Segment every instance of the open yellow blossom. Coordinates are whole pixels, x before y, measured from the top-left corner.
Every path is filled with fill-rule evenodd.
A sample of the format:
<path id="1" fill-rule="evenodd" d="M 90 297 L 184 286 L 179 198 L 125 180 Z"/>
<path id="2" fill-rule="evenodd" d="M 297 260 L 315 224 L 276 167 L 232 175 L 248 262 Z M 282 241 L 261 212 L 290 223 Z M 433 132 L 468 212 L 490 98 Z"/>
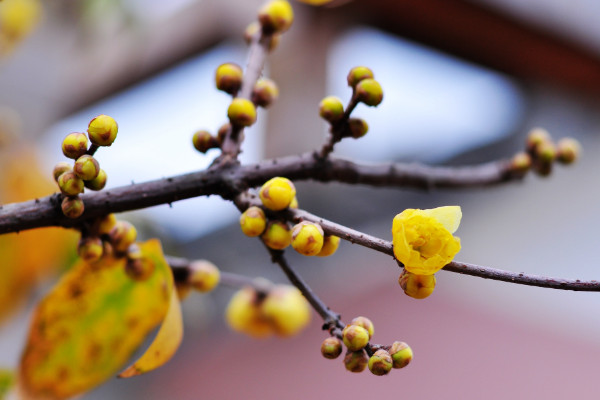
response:
<path id="1" fill-rule="evenodd" d="M 459 226 L 462 215 L 461 208 L 457 206 L 446 206 L 437 208 L 424 210 L 414 209 L 407 209 L 394 217 L 392 231 L 394 256 L 404 265 L 406 270 L 414 274 L 423 275 L 429 275 L 433 274 L 449 263 L 460 250 L 460 239 L 452 235 Z"/>

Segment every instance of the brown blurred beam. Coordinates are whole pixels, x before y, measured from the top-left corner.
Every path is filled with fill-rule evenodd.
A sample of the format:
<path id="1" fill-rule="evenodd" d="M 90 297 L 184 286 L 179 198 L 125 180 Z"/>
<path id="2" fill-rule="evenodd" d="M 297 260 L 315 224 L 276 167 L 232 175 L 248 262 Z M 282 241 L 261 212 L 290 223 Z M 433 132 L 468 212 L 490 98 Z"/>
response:
<path id="1" fill-rule="evenodd" d="M 332 13 L 344 12 L 350 23 L 365 23 L 422 43 L 473 62 L 478 63 L 526 80 L 541 80 L 596 93 L 600 92 L 600 55 L 558 36 L 541 30 L 483 6 L 461 0 L 357 0 L 345 6 L 331 10 Z"/>

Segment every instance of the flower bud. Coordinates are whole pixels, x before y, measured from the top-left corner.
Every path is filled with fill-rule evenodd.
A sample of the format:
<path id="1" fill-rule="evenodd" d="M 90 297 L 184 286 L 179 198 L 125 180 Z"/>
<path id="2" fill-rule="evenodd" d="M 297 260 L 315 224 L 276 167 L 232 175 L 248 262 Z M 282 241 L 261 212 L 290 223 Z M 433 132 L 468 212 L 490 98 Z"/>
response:
<path id="1" fill-rule="evenodd" d="M 434 275 L 418 275 L 405 270 L 401 274 L 398 280 L 400 286 L 408 296 L 417 299 L 423 299 L 428 297 L 434 290 L 436 283 L 436 279 Z"/>
<path id="2" fill-rule="evenodd" d="M 83 192 L 84 188 L 84 184 L 83 180 L 76 176 L 76 175 L 73 171 L 69 171 L 64 173 L 60 175 L 58 181 L 58 185 L 62 193 L 67 196 L 75 196 Z"/>
<path id="3" fill-rule="evenodd" d="M 391 370 L 393 366 L 392 358 L 388 352 L 383 349 L 378 350 L 369 358 L 368 365 L 369 370 L 375 375 L 380 376 L 388 374 Z"/>
<path id="4" fill-rule="evenodd" d="M 54 167 L 53 172 L 53 176 L 55 181 L 58 182 L 58 179 L 63 173 L 68 172 L 72 170 L 71 164 L 67 162 L 58 162 Z"/>
<path id="5" fill-rule="evenodd" d="M 363 119 L 359 118 L 350 118 L 348 121 L 349 136 L 353 137 L 353 138 L 357 139 L 365 135 L 368 131 L 368 124 Z"/>
<path id="6" fill-rule="evenodd" d="M 359 326 L 362 327 L 367 330 L 367 331 L 369 335 L 369 339 L 373 336 L 374 332 L 374 326 L 371 320 L 365 317 L 361 316 L 355 318 L 351 321 L 351 325 Z"/>
<path id="7" fill-rule="evenodd" d="M 190 272 L 187 279 L 193 288 L 201 292 L 207 292 L 211 291 L 216 287 L 220 280 L 220 271 L 214 264 L 205 260 L 197 260 L 190 263 L 189 268 Z"/>
<path id="8" fill-rule="evenodd" d="M 341 354 L 342 350 L 342 341 L 336 337 L 328 337 L 322 342 L 321 347 L 321 353 L 325 358 L 330 359 L 335 359 Z"/>
<path id="9" fill-rule="evenodd" d="M 61 204 L 61 208 L 63 213 L 66 217 L 74 219 L 79 217 L 83 214 L 84 210 L 84 204 L 82 200 L 77 196 L 73 197 L 64 197 Z"/>
<path id="10" fill-rule="evenodd" d="M 296 190 L 294 185 L 289 179 L 281 177 L 275 177 L 266 182 L 261 188 L 259 192 L 259 196 L 264 206 L 271 210 L 277 211 L 282 210 L 288 207 L 296 194 Z"/>
<path id="11" fill-rule="evenodd" d="M 107 182 L 107 176 L 106 172 L 102 169 L 100 169 L 98 174 L 96 178 L 93 179 L 88 181 L 84 181 L 84 186 L 89 189 L 92 190 L 97 191 L 102 190 L 105 186 Z"/>
<path id="12" fill-rule="evenodd" d="M 234 95 L 238 92 L 242 85 L 243 73 L 242 69 L 239 65 L 232 63 L 226 63 L 219 66 L 216 71 L 215 77 L 216 85 L 217 89 L 225 92 L 229 94 Z"/>
<path id="13" fill-rule="evenodd" d="M 580 156 L 581 151 L 581 147 L 578 141 L 572 138 L 562 138 L 557 144 L 557 160 L 564 164 L 570 164 L 576 161 Z"/>
<path id="14" fill-rule="evenodd" d="M 153 260 L 148 257 L 145 257 L 138 246 L 133 243 L 127 250 L 127 260 L 125 266 L 125 272 L 132 280 L 140 282 L 149 279 L 155 271 L 155 264 Z"/>
<path id="15" fill-rule="evenodd" d="M 264 232 L 266 225 L 266 217 L 263 210 L 261 208 L 254 206 L 247 208 L 241 215 L 240 218 L 240 225 L 242 232 L 246 235 L 250 237 L 255 237 L 260 235 Z"/>
<path id="16" fill-rule="evenodd" d="M 311 317 L 311 308 L 308 302 L 297 288 L 289 285 L 275 285 L 269 292 L 261 305 L 261 311 L 264 317 L 271 323 L 276 334 L 283 337 L 288 337 L 297 334 L 309 324 Z"/>
<path id="17" fill-rule="evenodd" d="M 256 83 L 253 89 L 251 97 L 252 101 L 258 106 L 265 108 L 271 105 L 278 98 L 279 92 L 278 88 L 274 81 L 266 78 L 260 78 Z"/>
<path id="18" fill-rule="evenodd" d="M 345 367 L 348 371 L 358 373 L 363 371 L 367 366 L 368 362 L 368 358 L 366 354 L 363 350 L 358 351 L 348 351 L 344 358 L 344 363 Z"/>
<path id="19" fill-rule="evenodd" d="M 232 125 L 235 125 L 244 127 L 252 125 L 256 120 L 256 110 L 254 104 L 250 100 L 242 98 L 234 98 L 231 103 L 228 109 L 228 116 Z"/>
<path id="20" fill-rule="evenodd" d="M 290 245 L 291 241 L 291 233 L 287 223 L 280 221 L 272 221 L 268 223 L 265 231 L 261 237 L 262 239 L 269 248 L 277 250 L 281 250 L 285 248 Z"/>
<path id="21" fill-rule="evenodd" d="M 395 341 L 390 348 L 389 353 L 391 355 L 393 363 L 393 368 L 402 368 L 409 364 L 413 357 L 413 353 L 411 348 L 407 344 L 403 342 Z"/>
<path id="22" fill-rule="evenodd" d="M 83 155 L 87 152 L 88 142 L 88 137 L 83 133 L 75 132 L 69 134 L 63 139 L 62 146 L 62 150 L 64 155 L 69 158 L 73 159 L 77 159 Z"/>
<path id="23" fill-rule="evenodd" d="M 206 153 L 210 149 L 214 148 L 218 148 L 220 145 L 219 141 L 214 137 L 208 131 L 204 130 L 200 130 L 195 132 L 192 139 L 193 145 L 195 149 L 202 153 Z"/>
<path id="24" fill-rule="evenodd" d="M 77 176 L 85 181 L 89 181 L 94 179 L 98 176 L 100 169 L 98 161 L 94 157 L 90 155 L 85 154 L 78 158 L 75 162 L 73 170 Z"/>
<path id="25" fill-rule="evenodd" d="M 368 68 L 363 66 L 359 66 L 351 69 L 347 77 L 347 81 L 349 86 L 354 88 L 359 82 L 365 79 L 373 79 L 374 75 L 372 71 Z"/>
<path id="26" fill-rule="evenodd" d="M 358 351 L 366 346 L 369 340 L 369 332 L 364 328 L 360 326 L 352 325 L 347 325 L 342 332 L 342 337 L 343 341 L 347 348 L 351 351 Z"/>
<path id="27" fill-rule="evenodd" d="M 118 126 L 116 122 L 112 117 L 105 115 L 99 115 L 90 121 L 88 128 L 88 134 L 91 142 L 98 146 L 111 146 L 117 136 L 118 130 Z"/>
<path id="28" fill-rule="evenodd" d="M 103 244 L 101 239 L 97 236 L 90 236 L 82 238 L 79 242 L 78 247 L 78 256 L 87 262 L 92 263 L 98 261 L 102 257 L 103 253 Z"/>
<path id="29" fill-rule="evenodd" d="M 337 250 L 339 246 L 340 240 L 340 238 L 336 236 L 332 235 L 326 235 L 324 238 L 323 246 L 321 250 L 317 255 L 317 256 L 322 257 L 333 255 Z"/>
<path id="30" fill-rule="evenodd" d="M 551 137 L 547 130 L 540 128 L 533 128 L 528 134 L 526 141 L 526 147 L 528 151 L 533 153 L 536 148 L 543 143 L 551 142 Z"/>
<path id="31" fill-rule="evenodd" d="M 552 163 L 556 157 L 556 153 L 557 153 L 555 145 L 551 141 L 543 142 L 536 146 L 535 151 L 535 156 L 540 162 L 545 163 Z"/>
<path id="32" fill-rule="evenodd" d="M 511 171 L 521 174 L 525 174 L 531 169 L 532 163 L 531 157 L 528 153 L 524 152 L 520 152 L 515 154 L 512 159 L 510 163 L 510 167 Z"/>
<path id="33" fill-rule="evenodd" d="M 255 21 L 248 25 L 244 33 L 244 39 L 249 46 L 254 36 L 260 35 L 261 30 L 261 26 L 259 22 Z M 274 34 L 269 37 L 268 51 L 274 50 L 277 46 L 280 40 L 280 34 Z"/>
<path id="34" fill-rule="evenodd" d="M 273 328 L 268 319 L 263 316 L 260 311 L 260 297 L 256 291 L 250 287 L 245 287 L 234 294 L 229 303 L 226 309 L 225 314 L 226 321 L 233 330 L 244 333 L 253 337 L 260 338 L 267 337 L 273 333 Z"/>
<path id="35" fill-rule="evenodd" d="M 114 214 L 108 214 L 104 216 L 96 219 L 95 219 L 92 225 L 91 231 L 95 233 L 95 234 L 99 236 L 106 235 L 110 234 L 110 233 L 117 223 L 117 220 Z"/>
<path id="36" fill-rule="evenodd" d="M 324 234 L 322 229 L 319 225 L 309 222 L 304 221 L 294 226 L 291 233 L 292 241 L 291 243 L 293 248 L 300 253 L 307 256 L 313 256 L 318 254 L 322 250 L 324 239 Z"/>
<path id="37" fill-rule="evenodd" d="M 344 107 L 341 100 L 337 97 L 333 96 L 329 96 L 321 100 L 319 107 L 319 115 L 324 119 L 332 123 L 339 121 L 343 117 L 344 113 Z"/>
<path id="38" fill-rule="evenodd" d="M 285 0 L 271 0 L 259 10 L 258 19 L 262 26 L 264 32 L 271 33 L 279 32 L 280 33 L 285 31 L 290 28 L 294 17 L 292 8 L 289 2 Z"/>
<path id="39" fill-rule="evenodd" d="M 112 229 L 109 234 L 110 241 L 113 247 L 115 252 L 120 253 L 124 253 L 128 251 L 129 246 L 133 244 L 137 237 L 137 231 L 135 227 L 128 222 L 124 221 L 117 221 Z"/>
<path id="40" fill-rule="evenodd" d="M 380 104 L 383 98 L 383 92 L 380 84 L 376 80 L 372 79 L 363 79 L 356 85 L 355 90 L 356 96 L 358 101 L 362 102 L 368 106 L 376 106 Z"/>

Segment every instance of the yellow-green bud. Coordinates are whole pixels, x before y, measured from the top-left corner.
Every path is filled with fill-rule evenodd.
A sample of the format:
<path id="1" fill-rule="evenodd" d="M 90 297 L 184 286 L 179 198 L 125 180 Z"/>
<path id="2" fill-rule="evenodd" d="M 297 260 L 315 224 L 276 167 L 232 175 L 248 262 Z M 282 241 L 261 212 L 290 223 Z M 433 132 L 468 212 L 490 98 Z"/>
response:
<path id="1" fill-rule="evenodd" d="M 252 125 L 256 120 L 256 109 L 254 105 L 250 100 L 242 98 L 234 98 L 231 103 L 228 109 L 228 116 L 232 125 L 236 125 L 244 127 Z"/>
<path id="2" fill-rule="evenodd" d="M 99 115 L 90 121 L 88 128 L 88 134 L 91 142 L 98 146 L 111 146 L 117 136 L 118 130 L 118 126 L 116 122 L 112 117 L 105 115 Z"/>
<path id="3" fill-rule="evenodd" d="M 350 118 L 348 121 L 349 136 L 353 137 L 353 138 L 357 139 L 365 135 L 368 131 L 368 125 L 364 119 L 358 118 Z"/>
<path id="4" fill-rule="evenodd" d="M 298 252 L 307 256 L 315 256 L 320 252 L 323 246 L 324 238 L 324 233 L 322 229 L 319 225 L 309 222 L 304 221 L 296 225 L 292 229 L 292 247 Z"/>
<path id="5" fill-rule="evenodd" d="M 242 85 L 243 73 L 242 68 L 236 64 L 232 63 L 226 63 L 219 66 L 216 71 L 215 77 L 216 85 L 217 89 L 218 89 L 232 95 L 234 95 L 238 92 Z"/>
<path id="6" fill-rule="evenodd" d="M 215 148 L 219 148 L 220 144 L 217 138 L 213 137 L 208 131 L 204 130 L 200 130 L 195 132 L 192 139 L 193 145 L 198 152 L 206 153 L 210 149 Z"/>
<path id="7" fill-rule="evenodd" d="M 389 353 L 391 355 L 393 363 L 393 368 L 402 368 L 408 365 L 411 361 L 413 357 L 413 353 L 411 348 L 407 344 L 403 342 L 395 341 L 390 348 Z"/>
<path id="8" fill-rule="evenodd" d="M 242 232 L 246 235 L 251 237 L 255 237 L 260 235 L 264 232 L 266 225 L 266 217 L 263 210 L 261 208 L 254 206 L 247 208 L 241 215 L 240 218 L 240 225 Z"/>
<path id="9" fill-rule="evenodd" d="M 540 145 L 547 142 L 551 142 L 551 137 L 547 130 L 540 128 L 533 128 L 528 134 L 526 141 L 526 147 L 528 151 L 532 152 Z"/>
<path id="10" fill-rule="evenodd" d="M 212 263 L 205 260 L 197 260 L 190 263 L 189 270 L 188 280 L 193 288 L 201 292 L 208 292 L 213 290 L 218 284 L 220 280 L 220 270 Z"/>
<path id="11" fill-rule="evenodd" d="M 404 270 L 401 274 L 398 280 L 400 286 L 408 296 L 417 299 L 423 299 L 428 297 L 434 291 L 436 283 L 435 275 L 420 275 L 414 274 L 406 270 Z"/>
<path id="12" fill-rule="evenodd" d="M 336 359 L 341 354 L 342 350 L 342 341 L 336 337 L 328 337 L 322 342 L 321 347 L 321 353 L 325 358 L 330 359 Z"/>
<path id="13" fill-rule="evenodd" d="M 277 99 L 279 95 L 279 91 L 277 86 L 274 81 L 266 78 L 260 78 L 256 83 L 253 89 L 251 97 L 252 101 L 258 106 L 265 108 L 271 105 Z"/>
<path id="14" fill-rule="evenodd" d="M 337 97 L 333 96 L 329 96 L 321 100 L 319 107 L 319 115 L 324 119 L 332 123 L 339 121 L 343 117 L 344 113 L 344 107 L 341 100 Z"/>
<path id="15" fill-rule="evenodd" d="M 367 330 L 367 331 L 369 335 L 369 339 L 373 336 L 374 332 L 374 326 L 371 320 L 365 317 L 361 316 L 355 318 L 351 321 L 351 325 L 359 326 L 362 327 Z"/>
<path id="16" fill-rule="evenodd" d="M 261 25 L 257 20 L 248 25 L 244 33 L 244 39 L 249 46 L 252 41 L 253 37 L 260 35 L 261 29 Z M 280 40 L 280 34 L 275 34 L 270 36 L 269 40 L 268 49 L 270 51 L 274 50 L 277 46 Z"/>
<path id="17" fill-rule="evenodd" d="M 231 124 L 229 123 L 224 123 L 219 129 L 217 133 L 217 140 L 221 146 L 224 141 L 226 136 L 231 129 Z"/>
<path id="18" fill-rule="evenodd" d="M 271 210 L 277 211 L 282 210 L 288 207 L 296 195 L 296 190 L 294 185 L 289 179 L 282 177 L 275 177 L 266 182 L 261 188 L 259 192 L 259 196 L 264 206 Z"/>
<path id="19" fill-rule="evenodd" d="M 73 159 L 77 159 L 83 155 L 87 152 L 88 142 L 88 137 L 83 133 L 75 132 L 69 134 L 63 139 L 62 146 L 62 150 L 64 155 L 69 158 Z"/>
<path id="20" fill-rule="evenodd" d="M 363 66 L 359 66 L 351 69 L 347 77 L 347 81 L 349 86 L 354 88 L 359 82 L 365 79 L 373 79 L 374 75 L 372 71 L 368 68 Z"/>
<path id="21" fill-rule="evenodd" d="M 347 325 L 342 332 L 342 337 L 343 341 L 347 348 L 351 351 L 358 351 L 366 346 L 369 340 L 369 332 L 364 328 L 360 326 L 352 325 Z"/>
<path id="22" fill-rule="evenodd" d="M 108 214 L 104 216 L 96 219 L 95 219 L 92 225 L 91 231 L 99 236 L 106 235 L 110 234 L 110 233 L 117 223 L 117 220 L 114 214 Z"/>
<path id="23" fill-rule="evenodd" d="M 294 17 L 293 10 L 289 2 L 285 0 L 271 0 L 259 10 L 258 18 L 263 28 L 263 31 L 268 33 L 283 32 L 290 28 Z"/>
<path id="24" fill-rule="evenodd" d="M 392 358 L 388 352 L 384 349 L 380 349 L 375 352 L 369 359 L 368 364 L 369 369 L 374 375 L 381 376 L 388 374 L 391 370 L 393 366 Z"/>
<path id="25" fill-rule="evenodd" d="M 125 272 L 132 280 L 139 281 L 144 281 L 150 278 L 154 272 L 156 267 L 153 260 L 143 255 L 140 248 L 137 245 L 133 244 L 127 249 L 127 260 L 125 266 Z"/>
<path id="26" fill-rule="evenodd" d="M 66 162 L 58 162 L 54 167 L 53 172 L 53 176 L 55 181 L 58 182 L 58 179 L 63 173 L 68 172 L 72 170 L 72 167 L 70 163 Z"/>
<path id="27" fill-rule="evenodd" d="M 103 253 L 103 245 L 102 241 L 100 237 L 94 236 L 83 237 L 79 242 L 78 247 L 78 256 L 87 262 L 92 263 L 98 261 L 102 257 Z"/>
<path id="28" fill-rule="evenodd" d="M 61 205 L 62 212 L 66 217 L 74 219 L 79 217 L 83 214 L 84 210 L 84 204 L 82 200 L 77 196 L 73 197 L 67 197 L 63 198 Z"/>
<path id="29" fill-rule="evenodd" d="M 362 102 L 368 106 L 376 106 L 380 104 L 383 98 L 383 91 L 380 84 L 376 80 L 372 79 L 362 79 L 356 86 L 355 90 L 356 96 L 358 101 Z"/>
<path id="30" fill-rule="evenodd" d="M 89 181 L 95 179 L 98 175 L 100 171 L 99 163 L 93 156 L 85 154 L 80 157 L 76 160 L 74 165 L 73 170 L 77 176 L 85 181 Z"/>
<path id="31" fill-rule="evenodd" d="M 281 250 L 285 248 L 290 245 L 291 241 L 291 233 L 287 223 L 280 221 L 272 221 L 268 223 L 268 224 L 264 232 L 261 237 L 265 243 L 269 248 L 277 250 Z"/>
<path id="32" fill-rule="evenodd" d="M 106 172 L 102 169 L 100 169 L 98 174 L 96 178 L 93 179 L 88 181 L 84 181 L 84 186 L 89 189 L 96 191 L 102 190 L 105 186 L 107 182 L 107 176 Z"/>
<path id="33" fill-rule="evenodd" d="M 368 362 L 368 358 L 366 354 L 363 350 L 358 351 L 348 351 L 344 358 L 344 363 L 345 367 L 348 371 L 358 373 L 363 371 L 367 366 Z"/>
<path id="34" fill-rule="evenodd" d="M 317 255 L 317 256 L 322 257 L 329 256 L 335 253 L 339 247 L 340 239 L 339 237 L 332 235 L 327 235 L 324 237 L 324 241 L 323 246 L 321 250 Z"/>
<path id="35" fill-rule="evenodd" d="M 549 163 L 553 162 L 556 157 L 556 152 L 557 154 L 556 148 L 551 141 L 543 142 L 536 146 L 535 151 L 535 156 L 540 162 L 545 163 Z"/>
<path id="36" fill-rule="evenodd" d="M 129 246 L 133 244 L 137 237 L 137 231 L 135 227 L 128 222 L 124 221 L 117 221 L 113 227 L 109 234 L 110 240 L 115 252 L 120 253 L 124 253 L 128 251 Z"/>
<path id="37" fill-rule="evenodd" d="M 515 154 L 512 159 L 510 165 L 510 169 L 515 172 L 522 174 L 524 174 L 529 171 L 532 165 L 532 161 L 531 157 L 528 153 L 524 152 L 520 152 Z"/>
<path id="38" fill-rule="evenodd" d="M 576 161 L 580 156 L 581 150 L 581 146 L 578 141 L 572 138 L 561 138 L 557 144 L 557 160 L 564 164 L 570 164 Z"/>
<path id="39" fill-rule="evenodd" d="M 62 193 L 67 196 L 75 196 L 83 192 L 84 188 L 84 184 L 83 180 L 76 175 L 73 171 L 69 171 L 60 175 L 58 179 L 58 185 Z"/>

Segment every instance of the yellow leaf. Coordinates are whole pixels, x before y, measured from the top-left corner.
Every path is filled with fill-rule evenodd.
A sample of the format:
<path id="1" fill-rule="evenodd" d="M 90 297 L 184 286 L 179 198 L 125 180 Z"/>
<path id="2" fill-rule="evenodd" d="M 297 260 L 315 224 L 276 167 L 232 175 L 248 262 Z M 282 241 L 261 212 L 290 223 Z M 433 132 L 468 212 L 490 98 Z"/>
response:
<path id="1" fill-rule="evenodd" d="M 135 363 L 130 366 L 119 375 L 120 378 L 128 378 L 149 372 L 161 366 L 171 359 L 180 345 L 183 337 L 183 324 L 181 310 L 177 291 L 172 290 L 168 312 L 154 340 L 146 351 Z"/>
<path id="2" fill-rule="evenodd" d="M 25 299 L 31 289 L 43 278 L 56 270 L 58 266 L 64 265 L 70 253 L 74 253 L 78 235 L 75 231 L 71 231 L 61 228 L 42 228 L 19 233 L 0 235 L 0 253 L 2 257 L 0 264 L 0 317 L 0 323 Z M 57 186 L 51 179 L 51 172 L 43 173 L 37 162 L 37 155 L 30 150 L 31 146 L 26 145 L 21 148 L 11 148 L 0 154 L 0 204 L 29 200 L 47 195 L 57 191 Z"/>
<path id="3" fill-rule="evenodd" d="M 31 324 L 27 344 L 21 359 L 19 370 L 19 387 L 26 399 L 64 399 L 87 391 L 113 376 L 131 356 L 143 341 L 147 334 L 165 318 L 174 289 L 171 271 L 165 260 L 158 240 L 151 240 L 140 245 L 142 255 L 155 263 L 155 271 L 146 281 L 134 281 L 127 276 L 124 270 L 125 259 L 104 258 L 92 265 L 81 260 L 70 270 L 36 308 Z"/>

